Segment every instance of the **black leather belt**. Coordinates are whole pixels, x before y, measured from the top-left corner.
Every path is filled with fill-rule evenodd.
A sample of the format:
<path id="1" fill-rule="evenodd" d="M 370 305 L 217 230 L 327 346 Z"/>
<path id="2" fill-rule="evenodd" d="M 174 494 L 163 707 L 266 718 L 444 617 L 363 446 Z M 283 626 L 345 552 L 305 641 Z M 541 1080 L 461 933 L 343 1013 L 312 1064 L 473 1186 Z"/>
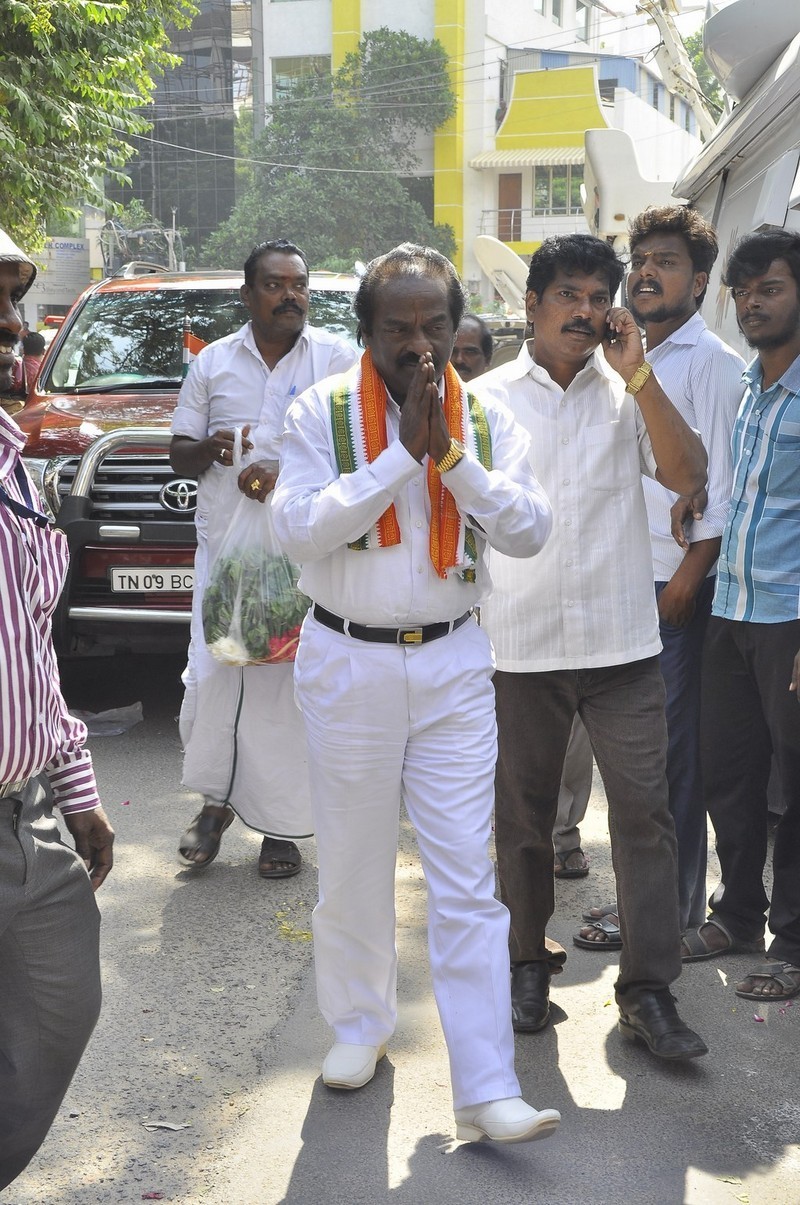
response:
<path id="1" fill-rule="evenodd" d="M 328 611 L 317 603 L 313 605 L 313 616 L 318 622 L 331 629 L 361 641 L 403 645 L 416 645 L 443 637 L 463 625 L 472 615 L 471 609 L 453 621 L 435 623 L 427 625 L 396 628 L 388 628 L 368 626 L 353 622 Z"/>

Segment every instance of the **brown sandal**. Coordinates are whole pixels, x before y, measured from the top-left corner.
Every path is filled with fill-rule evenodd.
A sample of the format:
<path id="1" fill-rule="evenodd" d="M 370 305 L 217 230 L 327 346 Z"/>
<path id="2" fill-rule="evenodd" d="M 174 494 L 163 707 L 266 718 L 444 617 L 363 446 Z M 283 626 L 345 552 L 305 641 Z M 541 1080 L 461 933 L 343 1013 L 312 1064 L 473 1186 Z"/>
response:
<path id="1" fill-rule="evenodd" d="M 194 819 L 182 837 L 178 851 L 181 861 L 187 866 L 194 869 L 202 869 L 211 864 L 218 854 L 223 833 L 233 821 L 234 815 L 232 809 L 226 807 L 223 815 L 203 809 Z M 208 855 L 203 860 L 197 861 L 187 855 L 201 853 Z"/>
<path id="2" fill-rule="evenodd" d="M 268 879 L 289 878 L 300 872 L 302 859 L 298 847 L 292 841 L 268 837 L 264 837 L 259 857 L 258 872 L 260 877 Z"/>

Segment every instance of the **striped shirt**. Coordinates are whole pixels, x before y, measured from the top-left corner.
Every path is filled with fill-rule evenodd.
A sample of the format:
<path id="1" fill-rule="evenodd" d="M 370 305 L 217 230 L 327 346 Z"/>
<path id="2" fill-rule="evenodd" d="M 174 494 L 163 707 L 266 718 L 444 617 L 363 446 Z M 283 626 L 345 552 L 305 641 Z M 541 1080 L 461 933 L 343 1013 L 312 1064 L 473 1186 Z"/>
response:
<path id="1" fill-rule="evenodd" d="M 503 401 L 530 436 L 529 463 L 551 503 L 554 518 L 552 535 L 535 559 L 514 559 L 491 550 L 489 566 L 495 589 L 481 608 L 481 621 L 495 648 L 497 668 L 506 672 L 544 672 L 628 664 L 658 654 L 661 648 L 653 580 L 653 565 L 641 475 L 655 476 L 657 466 L 643 416 L 620 378 L 597 348 L 564 391 L 533 358 L 535 342 L 524 343 L 516 360 L 499 366 L 471 383 L 482 402 L 486 396 Z"/>
<path id="2" fill-rule="evenodd" d="M 745 365 L 741 357 L 710 331 L 699 313 L 695 313 L 679 328 L 647 353 L 663 390 L 688 424 L 699 433 L 708 456 L 708 499 L 703 518 L 688 525 L 687 537 L 692 543 L 721 537 L 726 520 L 732 484 L 731 431 L 744 390 L 742 375 Z M 642 483 L 650 531 L 655 581 L 669 581 L 680 566 L 685 554 L 672 537 L 670 509 L 678 496 L 653 478 L 643 477 Z M 716 572 L 715 564 L 709 570 L 709 577 Z"/>
<path id="3" fill-rule="evenodd" d="M 62 813 L 85 811 L 100 806 L 90 754 L 85 748 L 86 726 L 70 715 L 60 689 L 59 674 L 51 636 L 51 618 L 64 582 L 68 557 L 65 534 L 36 524 L 33 519 L 12 509 L 36 507 L 36 492 L 25 470 L 19 471 L 25 437 L 15 423 L 0 410 L 0 485 L 7 499 L 0 498 L 0 795 L 7 786 L 46 772 Z"/>
<path id="4" fill-rule="evenodd" d="M 717 585 L 712 610 L 714 615 L 729 619 L 760 623 L 778 623 L 800 619 L 800 356 L 768 390 L 761 390 L 762 372 L 759 357 L 749 365 L 744 375 L 747 389 L 732 431 L 734 478 L 729 514 L 722 539 Z"/>

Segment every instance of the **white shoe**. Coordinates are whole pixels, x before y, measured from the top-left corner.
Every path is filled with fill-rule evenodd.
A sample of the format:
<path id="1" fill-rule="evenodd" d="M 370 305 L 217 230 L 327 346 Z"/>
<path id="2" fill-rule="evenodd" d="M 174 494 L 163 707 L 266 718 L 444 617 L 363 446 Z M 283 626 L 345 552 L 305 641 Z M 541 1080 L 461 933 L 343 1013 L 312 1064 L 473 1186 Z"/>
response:
<path id="1" fill-rule="evenodd" d="M 478 1141 L 486 1138 L 503 1143 L 517 1143 L 547 1138 L 557 1129 L 561 1119 L 559 1111 L 548 1109 L 537 1112 L 520 1097 L 487 1102 L 455 1111 L 457 1139 L 461 1141 Z"/>
<path id="2" fill-rule="evenodd" d="M 330 1087 L 350 1090 L 359 1088 L 367 1084 L 374 1076 L 377 1062 L 386 1054 L 386 1044 L 379 1047 L 336 1042 L 323 1062 L 322 1071 L 323 1082 Z"/>

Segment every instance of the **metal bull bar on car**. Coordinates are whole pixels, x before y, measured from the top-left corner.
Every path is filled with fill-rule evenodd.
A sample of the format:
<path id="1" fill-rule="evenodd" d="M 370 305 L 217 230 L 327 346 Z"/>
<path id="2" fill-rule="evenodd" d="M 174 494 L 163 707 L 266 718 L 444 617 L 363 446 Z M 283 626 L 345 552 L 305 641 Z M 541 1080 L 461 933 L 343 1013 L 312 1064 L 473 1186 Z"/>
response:
<path id="1" fill-rule="evenodd" d="M 110 456 L 124 448 L 130 451 L 155 447 L 166 452 L 170 438 L 170 433 L 162 427 L 124 427 L 100 436 L 82 454 L 68 493 L 62 499 L 55 523 L 67 536 L 70 552 L 70 565 L 62 596 L 53 620 L 54 634 L 62 645 L 66 641 L 70 622 L 85 620 L 106 623 L 128 623 L 189 624 L 190 610 L 106 605 L 88 606 L 71 604 L 71 581 L 77 572 L 80 554 L 87 544 L 145 547 L 149 544 L 186 544 L 190 530 L 193 541 L 195 528 L 184 520 L 170 519 L 166 510 L 164 519 L 127 519 L 123 522 L 93 518 L 92 513 L 96 505 L 91 492 L 100 466 Z M 175 509 L 190 509 L 190 481 L 175 481 Z M 186 485 L 186 490 L 182 494 L 180 487 Z"/>

